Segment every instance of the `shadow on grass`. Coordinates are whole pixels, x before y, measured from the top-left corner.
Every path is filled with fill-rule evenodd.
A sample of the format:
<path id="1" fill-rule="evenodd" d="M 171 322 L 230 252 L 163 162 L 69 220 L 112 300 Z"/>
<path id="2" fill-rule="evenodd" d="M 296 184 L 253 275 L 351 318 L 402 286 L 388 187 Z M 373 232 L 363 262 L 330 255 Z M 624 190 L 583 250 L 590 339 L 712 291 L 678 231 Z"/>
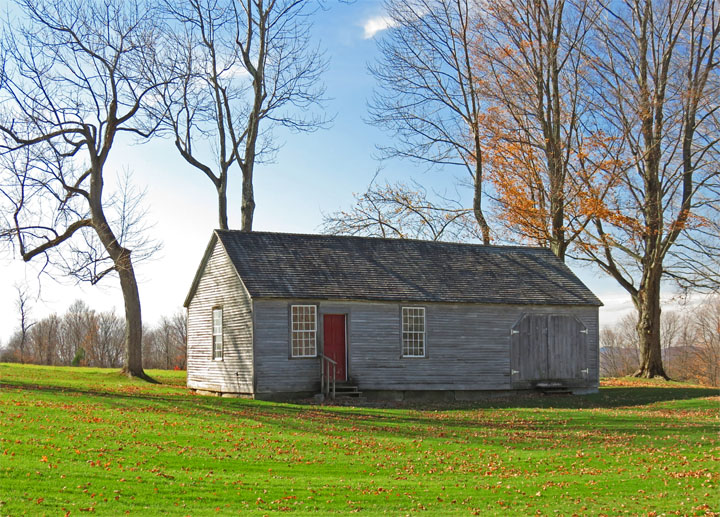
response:
<path id="1" fill-rule="evenodd" d="M 608 409 L 637 406 L 645 406 L 656 403 L 720 396 L 720 390 L 716 388 L 686 387 L 619 387 L 601 388 L 599 393 L 587 395 L 548 395 L 520 393 L 506 396 L 496 396 L 476 401 L 419 403 L 415 402 L 364 402 L 352 403 L 352 399 L 347 399 L 347 403 L 318 405 L 307 401 L 278 403 L 257 401 L 246 399 L 213 397 L 182 392 L 172 395 L 131 391 L 125 392 L 111 388 L 100 389 L 47 385 L 34 383 L 6 381 L 0 384 L 0 388 L 10 388 L 35 390 L 93 396 L 161 402 L 179 403 L 186 399 L 209 402 L 213 407 L 230 405 L 255 406 L 259 409 L 273 408 L 279 410 L 352 410 L 354 407 L 373 410 L 406 410 L 439 412 L 480 409 L 540 409 L 544 408 L 565 409 Z M 153 383 L 160 386 L 167 386 L 153 379 Z M 183 389 L 175 385 L 166 385 L 170 388 Z"/>
<path id="2" fill-rule="evenodd" d="M 512 408 L 516 409 L 527 408 L 591 409 L 609 409 L 632 406 L 643 406 L 656 403 L 716 396 L 720 395 L 720 390 L 712 388 L 688 387 L 612 387 L 600 389 L 599 393 L 588 395 L 519 395 L 468 403 L 457 403 L 446 409 L 457 409 Z"/>
<path id="3" fill-rule="evenodd" d="M 411 438 L 446 438 L 449 433 L 475 431 L 499 431 L 488 438 L 501 441 L 515 433 L 537 433 L 579 431 L 597 433 L 591 440 L 605 440 L 602 431 L 630 435 L 637 433 L 641 424 L 646 434 L 665 433 L 668 426 L 680 429 L 686 425 L 686 421 L 666 422 L 666 416 L 631 412 L 626 415 L 583 410 L 642 409 L 651 404 L 718 396 L 718 389 L 691 387 L 622 387 L 602 388 L 598 394 L 579 396 L 537 396 L 520 395 L 476 402 L 426 405 L 395 404 L 375 405 L 366 407 L 326 406 L 292 403 L 275 403 L 184 394 L 125 393 L 113 390 L 91 389 L 13 382 L 0 384 L 0 389 L 30 390 L 74 396 L 102 398 L 109 407 L 123 410 L 181 414 L 191 418 L 199 418 L 223 416 L 232 422 L 252 421 L 274 427 L 282 432 L 293 431 L 308 433 L 353 433 L 358 430 L 377 436 L 401 436 Z M 695 422 L 694 426 L 713 431 L 713 423 Z M 653 421 L 664 422 L 664 430 L 652 426 Z M 525 410 L 550 409 L 539 413 Z"/>

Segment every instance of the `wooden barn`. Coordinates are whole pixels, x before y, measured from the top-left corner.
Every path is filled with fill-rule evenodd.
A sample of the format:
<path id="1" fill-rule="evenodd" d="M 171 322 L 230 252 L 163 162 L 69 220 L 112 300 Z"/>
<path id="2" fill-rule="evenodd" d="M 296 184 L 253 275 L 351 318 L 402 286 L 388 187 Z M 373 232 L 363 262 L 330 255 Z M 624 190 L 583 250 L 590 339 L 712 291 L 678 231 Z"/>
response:
<path id="1" fill-rule="evenodd" d="M 362 393 L 365 397 L 391 399 L 469 400 L 500 391 L 539 389 L 588 393 L 598 389 L 598 298 L 550 250 L 530 247 L 490 246 L 391 239 L 215 230 L 185 301 L 188 313 L 187 386 L 198 391 L 270 399 L 305 397 L 324 392 Z"/>

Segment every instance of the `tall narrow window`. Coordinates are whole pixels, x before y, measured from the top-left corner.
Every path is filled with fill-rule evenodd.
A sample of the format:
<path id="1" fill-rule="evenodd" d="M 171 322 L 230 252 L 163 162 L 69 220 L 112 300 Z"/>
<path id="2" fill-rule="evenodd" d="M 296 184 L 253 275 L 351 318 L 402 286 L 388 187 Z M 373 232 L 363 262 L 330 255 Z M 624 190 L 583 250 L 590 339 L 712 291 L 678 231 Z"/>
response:
<path id="1" fill-rule="evenodd" d="M 292 357 L 313 357 L 317 356 L 316 349 L 317 319 L 316 309 L 316 305 L 291 305 L 291 353 Z"/>
<path id="2" fill-rule="evenodd" d="M 213 330 L 212 328 L 213 344 L 213 360 L 221 360 L 223 357 L 223 308 L 214 308 L 212 312 Z"/>
<path id="3" fill-rule="evenodd" d="M 425 357 L 425 307 L 402 307 L 402 353 L 403 357 Z"/>

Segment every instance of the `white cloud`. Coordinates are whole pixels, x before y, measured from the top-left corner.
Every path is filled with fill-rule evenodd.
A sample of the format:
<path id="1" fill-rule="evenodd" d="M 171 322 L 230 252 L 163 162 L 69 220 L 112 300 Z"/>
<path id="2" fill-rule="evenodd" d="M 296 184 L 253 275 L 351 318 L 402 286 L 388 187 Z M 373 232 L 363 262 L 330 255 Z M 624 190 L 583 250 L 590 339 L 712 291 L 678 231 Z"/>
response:
<path id="1" fill-rule="evenodd" d="M 226 78 L 238 78 L 248 76 L 250 75 L 249 71 L 244 66 L 237 62 L 226 67 L 225 69 L 221 70 L 219 75 Z"/>
<path id="2" fill-rule="evenodd" d="M 384 15 L 382 16 L 375 16 L 365 21 L 363 25 L 365 39 L 369 39 L 373 37 L 378 33 L 395 26 L 397 24 L 391 17 Z"/>

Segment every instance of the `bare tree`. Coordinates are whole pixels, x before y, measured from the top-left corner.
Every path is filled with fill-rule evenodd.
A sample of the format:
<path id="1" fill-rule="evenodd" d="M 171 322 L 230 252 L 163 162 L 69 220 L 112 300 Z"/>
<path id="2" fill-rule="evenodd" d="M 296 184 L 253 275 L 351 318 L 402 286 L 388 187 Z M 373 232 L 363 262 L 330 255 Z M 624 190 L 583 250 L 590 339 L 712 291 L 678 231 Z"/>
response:
<path id="1" fill-rule="evenodd" d="M 75 364 L 85 366 L 113 368 L 121 366 L 124 346 L 124 321 L 113 312 L 97 312 L 91 309 L 82 300 L 76 300 L 61 317 L 54 313 L 37 321 L 27 333 L 23 350 L 21 331 L 16 332 L 8 344 L 7 356 L 15 361 L 47 365 L 68 365 Z"/>
<path id="2" fill-rule="evenodd" d="M 693 322 L 696 333 L 696 340 L 693 349 L 693 365 L 696 372 L 701 381 L 712 386 L 720 386 L 720 298 L 716 295 L 705 300 L 693 313 Z"/>
<path id="3" fill-rule="evenodd" d="M 470 209 L 463 208 L 461 202 L 441 197 L 438 202 L 431 200 L 426 190 L 416 183 L 412 184 L 397 183 L 393 185 L 387 184 L 382 186 L 372 184 L 364 194 L 355 195 L 355 205 L 349 210 L 323 215 L 323 233 L 339 235 L 361 235 L 383 237 L 460 241 L 481 238 L 479 229 Z"/>
<path id="4" fill-rule="evenodd" d="M 639 348 L 636 327 L 637 317 L 635 313 L 629 313 L 624 316 L 612 327 L 603 328 L 600 333 L 600 365 L 601 375 L 611 377 L 619 377 L 629 375 L 636 371 L 639 363 Z"/>
<path id="5" fill-rule="evenodd" d="M 715 294 L 708 297 L 700 303 L 687 304 L 679 310 L 663 311 L 661 317 L 663 361 L 667 371 L 675 379 L 713 385 L 720 383 L 720 315 L 720 298 Z M 600 366 L 602 375 L 613 377 L 629 375 L 636 371 L 642 358 L 637 327 L 637 313 L 633 312 L 626 315 L 613 326 L 602 329 L 600 335 Z"/>
<path id="6" fill-rule="evenodd" d="M 142 327 L 140 301 L 130 245 L 122 230 L 112 224 L 107 213 L 106 166 L 115 142 L 122 134 L 146 139 L 153 130 L 141 119 L 142 109 L 158 86 L 153 77 L 156 44 L 159 38 L 157 13 L 143 1 L 17 0 L 18 12 L 25 16 L 6 24 L 2 44 L 4 63 L 1 80 L 0 149 L 10 167 L 6 168 L 1 190 L 11 222 L 3 235 L 13 238 L 25 262 L 39 256 L 49 262 L 60 262 L 71 241 L 99 242 L 99 248 L 91 251 L 90 265 L 104 261 L 95 251 L 107 256 L 109 267 L 94 270 L 80 267 L 93 282 L 112 272 L 118 274 L 125 304 L 125 345 L 124 370 L 127 375 L 145 377 L 142 366 Z"/>
<path id="7" fill-rule="evenodd" d="M 630 374 L 637 368 L 637 364 L 635 350 L 627 347 L 626 343 L 622 342 L 620 334 L 614 328 L 603 328 L 600 332 L 600 375 L 603 377 L 622 377 Z"/>
<path id="8" fill-rule="evenodd" d="M 407 158 L 430 165 L 453 165 L 462 167 L 467 173 L 473 187 L 473 214 L 480 228 L 484 243 L 490 244 L 491 232 L 482 209 L 483 191 L 483 162 L 481 151 L 479 120 L 481 105 L 478 88 L 479 82 L 472 60 L 474 37 L 473 3 L 469 0 L 387 0 L 385 6 L 391 26 L 378 44 L 382 58 L 369 69 L 378 82 L 378 87 L 370 106 L 370 121 L 386 130 L 394 137 L 391 143 L 379 147 L 383 157 Z"/>
<path id="9" fill-rule="evenodd" d="M 21 336 L 19 331 L 17 331 L 11 335 L 4 347 L 2 355 L 2 362 L 20 362 L 20 346 Z"/>
<path id="10" fill-rule="evenodd" d="M 600 377 L 620 377 L 626 375 L 624 368 L 624 357 L 622 344 L 619 339 L 618 333 L 612 328 L 605 327 L 601 329 L 599 334 L 600 354 Z"/>
<path id="11" fill-rule="evenodd" d="M 35 323 L 31 319 L 30 314 L 31 308 L 27 288 L 16 284 L 17 300 L 17 306 L 20 326 L 19 330 L 20 334 L 20 342 L 19 346 L 20 362 L 25 363 L 25 349 L 28 339 L 28 333 Z"/>
<path id="12" fill-rule="evenodd" d="M 179 310 L 172 316 L 171 320 L 176 346 L 176 359 L 178 367 L 182 369 L 186 369 L 187 361 L 187 312 L 184 310 Z"/>
<path id="13" fill-rule="evenodd" d="M 177 368 L 185 368 L 186 360 L 186 323 L 184 313 L 178 313 L 171 317 L 162 316 L 156 326 L 146 330 L 146 338 L 144 344 L 149 365 L 154 368 L 168 369 Z"/>
<path id="14" fill-rule="evenodd" d="M 626 0 L 621 2 L 603 2 L 603 15 L 597 19 L 590 86 L 597 95 L 597 112 L 609 130 L 622 136 L 626 143 L 624 158 L 627 164 L 620 183 L 605 200 L 601 216 L 597 217 L 584 236 L 584 252 L 629 293 L 638 312 L 637 326 L 642 356 L 636 375 L 644 377 L 666 377 L 661 354 L 660 294 L 663 276 L 673 278 L 686 287 L 717 288 L 719 271 L 712 269 L 712 258 L 718 247 L 718 235 L 708 232 L 720 195 L 720 183 L 717 169 L 720 128 L 718 121 L 720 16 L 716 0 L 691 0 L 683 2 L 663 2 L 651 0 Z"/>
<path id="15" fill-rule="evenodd" d="M 34 362 L 45 365 L 54 365 L 58 364 L 57 355 L 58 347 L 62 340 L 62 319 L 55 314 L 40 319 L 30 332 L 30 341 L 33 352 L 32 355 Z"/>
<path id="16" fill-rule="evenodd" d="M 174 358 L 175 345 L 174 340 L 174 330 L 170 319 L 166 317 L 162 317 L 156 329 L 157 337 L 162 359 L 164 369 L 170 369 Z"/>
<path id="17" fill-rule="evenodd" d="M 86 352 L 85 356 L 89 366 L 110 368 L 119 367 L 122 363 L 122 357 L 124 330 L 124 321 L 113 311 L 94 314 L 95 332 L 92 340 L 87 343 Z"/>
<path id="18" fill-rule="evenodd" d="M 181 1 L 167 0 L 164 5 L 177 24 L 170 28 L 173 34 L 171 52 L 179 57 L 176 68 L 169 71 L 170 76 L 180 76 L 163 91 L 161 116 L 164 126 L 174 137 L 176 147 L 184 159 L 212 182 L 217 192 L 219 228 L 228 229 L 227 196 L 230 170 L 236 163 L 242 174 L 242 230 L 251 232 L 255 205 L 253 179 L 256 165 L 272 159 L 277 148 L 272 129 L 281 126 L 297 131 L 314 131 L 325 124 L 325 120 L 312 109 L 322 107 L 324 89 L 318 81 L 327 64 L 321 53 L 310 41 L 310 16 L 318 3 L 305 0 L 197 0 Z"/>
<path id="19" fill-rule="evenodd" d="M 0 362 L 12 362 L 13 358 L 13 352 L 8 343 L 4 344 L 0 343 Z"/>
<path id="20" fill-rule="evenodd" d="M 681 341 L 682 337 L 682 330 L 687 324 L 684 317 L 684 314 L 679 311 L 673 310 L 669 311 L 663 311 L 661 314 L 661 348 L 664 350 L 668 350 L 677 347 Z"/>
<path id="21" fill-rule="evenodd" d="M 24 346 L 20 330 L 16 331 L 0 352 L 0 360 L 5 361 L 49 365 L 68 365 L 115 368 L 121 365 L 124 346 L 124 320 L 113 311 L 97 313 L 81 300 L 75 300 L 63 315 L 52 314 L 37 321 L 28 331 Z M 186 312 L 179 311 L 170 317 L 162 317 L 154 328 L 144 329 L 143 354 L 145 366 L 149 368 L 186 368 Z"/>
<path id="22" fill-rule="evenodd" d="M 95 335 L 97 331 L 95 312 L 89 308 L 85 302 L 78 299 L 71 304 L 63 317 L 62 326 L 62 335 L 61 346 L 58 350 L 59 354 L 59 363 L 65 365 L 71 365 L 76 358 L 84 357 L 91 345 L 95 340 Z"/>
<path id="23" fill-rule="evenodd" d="M 132 262 L 134 266 L 151 259 L 162 245 L 149 236 L 150 225 L 147 219 L 147 209 L 145 205 L 145 191 L 137 189 L 132 183 L 132 173 L 126 169 L 116 177 L 116 187 L 112 193 L 104 202 L 104 213 L 119 242 L 132 253 Z M 57 254 L 57 263 L 63 272 L 74 278 L 95 285 L 107 275 L 117 273 L 117 268 L 113 259 L 105 250 L 104 246 L 97 233 L 92 231 L 80 231 L 76 237 L 67 242 L 68 253 Z"/>

